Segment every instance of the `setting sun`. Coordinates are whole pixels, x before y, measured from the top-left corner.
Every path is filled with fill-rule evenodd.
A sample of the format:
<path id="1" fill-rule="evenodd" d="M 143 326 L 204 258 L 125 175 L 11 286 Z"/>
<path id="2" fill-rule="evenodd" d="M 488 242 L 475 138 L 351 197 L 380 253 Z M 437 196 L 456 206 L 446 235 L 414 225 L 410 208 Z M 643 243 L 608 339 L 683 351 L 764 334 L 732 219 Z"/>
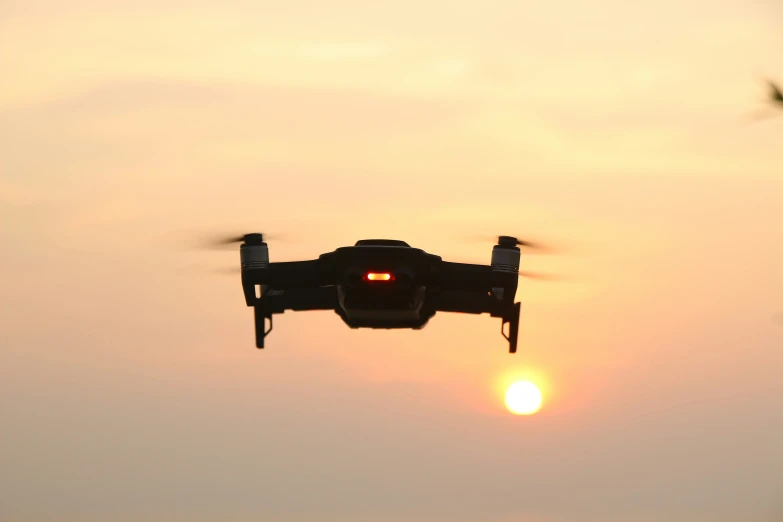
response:
<path id="1" fill-rule="evenodd" d="M 529 381 L 517 381 L 510 385 L 505 396 L 506 407 L 513 413 L 519 415 L 529 415 L 535 413 L 540 409 L 542 402 L 542 394 L 536 385 Z"/>

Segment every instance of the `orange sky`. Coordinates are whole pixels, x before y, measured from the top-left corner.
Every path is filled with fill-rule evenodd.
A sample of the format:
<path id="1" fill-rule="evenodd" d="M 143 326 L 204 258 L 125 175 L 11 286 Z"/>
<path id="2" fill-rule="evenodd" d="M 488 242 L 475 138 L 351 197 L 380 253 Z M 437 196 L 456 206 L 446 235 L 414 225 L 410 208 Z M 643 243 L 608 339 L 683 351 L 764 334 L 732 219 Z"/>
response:
<path id="1" fill-rule="evenodd" d="M 711 522 L 760 521 L 780 508 L 783 328 L 772 319 L 783 310 L 783 206 L 783 118 L 746 126 L 747 117 L 764 104 L 763 76 L 783 78 L 783 9 L 767 0 L 661 0 L 655 3 L 513 2 L 284 2 L 49 2 L 4 2 L 0 13 L 0 310 L 0 518 L 5 522 L 428 521 L 547 522 L 636 521 Z M 179 231 L 278 232 L 289 240 L 270 244 L 272 261 L 309 258 L 364 237 L 395 237 L 451 260 L 489 262 L 491 245 L 463 240 L 477 234 L 523 234 L 571 247 L 567 255 L 526 257 L 525 268 L 568 275 L 572 282 L 522 282 L 520 353 L 509 356 L 496 319 L 438 314 L 422 332 L 349 330 L 334 313 L 288 314 L 277 318 L 265 352 L 254 349 L 252 315 L 243 303 L 238 278 L 210 274 L 210 269 L 239 263 L 234 252 L 188 252 Z M 533 417 L 514 417 L 503 410 L 501 385 L 516 375 L 538 378 L 546 390 L 544 409 Z"/>

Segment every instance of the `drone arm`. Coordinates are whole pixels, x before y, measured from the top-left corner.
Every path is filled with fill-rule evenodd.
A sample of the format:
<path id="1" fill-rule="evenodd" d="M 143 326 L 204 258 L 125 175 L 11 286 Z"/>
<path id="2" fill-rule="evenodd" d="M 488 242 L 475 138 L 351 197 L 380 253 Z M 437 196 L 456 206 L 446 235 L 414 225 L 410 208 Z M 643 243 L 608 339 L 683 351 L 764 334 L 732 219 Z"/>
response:
<path id="1" fill-rule="evenodd" d="M 337 305 L 337 293 L 334 286 L 306 289 L 289 289 L 282 291 L 269 291 L 260 298 L 256 306 L 263 309 L 267 314 L 283 314 L 286 310 L 299 311 L 334 310 Z"/>
<path id="2" fill-rule="evenodd" d="M 436 300 L 436 311 L 476 314 L 488 313 L 493 317 L 498 317 L 502 319 L 501 332 L 504 338 L 509 342 L 509 353 L 515 353 L 517 349 L 518 334 L 521 306 L 519 302 L 513 304 L 500 299 L 490 292 L 455 290 L 441 290 Z M 508 336 L 505 332 L 505 324 L 509 324 Z"/>
<path id="3" fill-rule="evenodd" d="M 260 285 L 267 285 L 273 288 L 305 288 L 321 286 L 328 283 L 324 281 L 326 275 L 320 260 L 269 263 L 267 267 L 242 269 L 242 278 L 243 284 Z"/>
<path id="4" fill-rule="evenodd" d="M 511 290 L 512 300 L 518 284 L 518 273 L 499 271 L 488 265 L 482 265 L 441 261 L 435 273 L 436 285 L 446 290 L 455 290 L 488 292 L 495 288 L 502 288 Z"/>
<path id="5" fill-rule="evenodd" d="M 335 287 L 320 287 L 316 288 L 295 288 L 284 290 L 265 290 L 259 298 L 254 296 L 251 304 L 254 308 L 256 347 L 264 348 L 264 339 L 272 331 L 273 314 L 283 314 L 286 310 L 303 311 L 326 310 L 334 310 L 337 305 L 337 293 Z M 266 329 L 267 318 L 269 322 L 269 330 Z"/>
<path id="6" fill-rule="evenodd" d="M 328 264 L 320 260 L 269 263 L 266 267 L 258 268 L 247 268 L 241 271 L 242 284 L 247 306 L 253 306 L 259 294 L 271 290 L 313 289 L 333 283 L 333 277 Z"/>
<path id="7" fill-rule="evenodd" d="M 501 332 L 509 343 L 509 353 L 516 353 L 517 350 L 519 325 L 521 308 L 521 303 L 517 302 L 509 313 L 503 317 L 503 321 L 501 327 Z M 503 329 L 508 322 L 509 326 L 509 333 L 507 337 Z"/>
<path id="8" fill-rule="evenodd" d="M 450 312 L 474 314 L 480 314 L 489 313 L 493 315 L 499 315 L 494 313 L 500 309 L 500 301 L 489 292 L 479 291 L 449 290 L 442 290 L 437 294 L 436 305 L 436 311 L 443 312 Z"/>
<path id="9" fill-rule="evenodd" d="M 490 266 L 442 261 L 437 268 L 436 274 L 437 286 L 444 289 L 470 291 L 489 290 L 492 286 L 493 273 Z"/>

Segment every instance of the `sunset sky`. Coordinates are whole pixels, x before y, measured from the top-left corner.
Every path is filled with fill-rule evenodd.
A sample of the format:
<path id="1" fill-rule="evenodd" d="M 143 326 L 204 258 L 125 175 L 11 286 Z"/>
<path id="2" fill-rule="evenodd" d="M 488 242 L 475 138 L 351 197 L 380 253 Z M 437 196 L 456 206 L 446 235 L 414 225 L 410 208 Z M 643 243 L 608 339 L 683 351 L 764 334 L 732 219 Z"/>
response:
<path id="1" fill-rule="evenodd" d="M 783 519 L 783 117 L 747 124 L 765 105 L 765 77 L 783 79 L 783 6 L 774 0 L 532 1 L 254 2 L 248 0 L 2 1 L 0 7 L 0 516 L 3 522 L 766 522 Z M 513 234 L 563 245 L 561 255 L 524 257 L 522 268 L 567 276 L 564 282 L 521 281 L 520 353 L 509 355 L 496 318 L 439 314 L 421 331 L 351 330 L 331 311 L 280 315 L 263 351 L 254 348 L 252 313 L 244 305 L 239 279 L 214 270 L 238 265 L 238 253 L 194 251 L 189 241 L 214 231 L 277 233 L 286 241 L 270 241 L 271 261 L 307 259 L 367 237 L 392 237 L 455 261 L 489 263 L 493 235 Z M 544 391 L 544 408 L 534 416 L 513 416 L 503 407 L 503 388 L 516 378 L 532 378 Z"/>

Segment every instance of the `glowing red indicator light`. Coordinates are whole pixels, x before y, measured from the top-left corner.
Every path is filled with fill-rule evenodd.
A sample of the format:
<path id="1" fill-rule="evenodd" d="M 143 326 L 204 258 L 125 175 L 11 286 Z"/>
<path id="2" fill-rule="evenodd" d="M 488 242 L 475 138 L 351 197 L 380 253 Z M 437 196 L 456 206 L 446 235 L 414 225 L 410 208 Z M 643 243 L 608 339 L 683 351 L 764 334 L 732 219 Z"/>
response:
<path id="1" fill-rule="evenodd" d="M 369 281 L 390 281 L 393 279 L 391 273 L 375 273 L 371 272 L 366 274 L 366 279 Z"/>

